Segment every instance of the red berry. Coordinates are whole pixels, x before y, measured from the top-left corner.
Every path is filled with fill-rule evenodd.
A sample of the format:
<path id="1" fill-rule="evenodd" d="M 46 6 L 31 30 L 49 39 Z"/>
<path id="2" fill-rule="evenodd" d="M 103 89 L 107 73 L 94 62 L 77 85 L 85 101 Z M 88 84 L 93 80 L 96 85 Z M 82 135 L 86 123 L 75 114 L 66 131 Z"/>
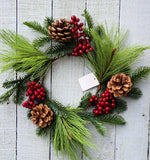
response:
<path id="1" fill-rule="evenodd" d="M 75 35 L 72 37 L 75 39 L 77 39 L 77 36 Z"/>
<path id="2" fill-rule="evenodd" d="M 79 50 L 79 54 L 82 55 L 83 53 L 83 51 L 81 50 Z"/>
<path id="3" fill-rule="evenodd" d="M 86 34 L 83 34 L 83 37 L 86 37 Z"/>
<path id="4" fill-rule="evenodd" d="M 39 86 L 38 82 L 35 86 L 36 87 L 38 88 Z"/>
<path id="5" fill-rule="evenodd" d="M 75 27 L 78 23 L 76 22 L 74 22 Z"/>
<path id="6" fill-rule="evenodd" d="M 102 110 L 102 107 L 100 106 L 99 105 L 98 110 Z"/>
<path id="7" fill-rule="evenodd" d="M 107 102 L 109 99 L 109 97 L 108 97 L 105 98 Z"/>
<path id="8" fill-rule="evenodd" d="M 111 101 L 113 98 L 112 96 L 109 97 Z"/>
<path id="9" fill-rule="evenodd" d="M 104 98 L 106 96 L 105 93 L 103 93 L 100 95 Z"/>
<path id="10" fill-rule="evenodd" d="M 110 111 L 110 107 L 106 107 L 105 109 L 106 111 Z"/>
<path id="11" fill-rule="evenodd" d="M 115 103 L 111 103 L 111 107 L 115 107 Z"/>
<path id="12" fill-rule="evenodd" d="M 98 114 L 102 114 L 102 111 L 98 111 Z"/>
<path id="13" fill-rule="evenodd" d="M 99 101 L 103 101 L 102 97 L 101 99 L 100 97 Z"/>
<path id="14" fill-rule="evenodd" d="M 39 94 L 36 90 L 34 93 L 35 97 L 36 96 Z"/>
<path id="15" fill-rule="evenodd" d="M 88 49 L 91 45 L 89 44 L 88 44 L 86 45 Z"/>
<path id="16" fill-rule="evenodd" d="M 106 91 L 109 92 L 109 88 L 107 88 Z"/>
<path id="17" fill-rule="evenodd" d="M 87 41 L 85 42 L 90 43 L 90 40 L 88 39 L 85 40 Z"/>
<path id="18" fill-rule="evenodd" d="M 44 101 L 45 99 L 45 97 L 42 97 L 41 100 Z"/>
<path id="19" fill-rule="evenodd" d="M 79 42 L 78 46 L 81 50 L 82 47 L 82 44 L 80 43 Z"/>
<path id="20" fill-rule="evenodd" d="M 79 54 L 77 52 L 73 54 L 76 56 Z"/>
<path id="21" fill-rule="evenodd" d="M 28 93 L 29 93 L 30 95 L 34 93 L 30 90 Z"/>
<path id="22" fill-rule="evenodd" d="M 93 99 L 89 99 L 90 104 L 92 101 L 93 103 Z"/>
<path id="23" fill-rule="evenodd" d="M 29 96 L 29 93 L 26 93 L 26 96 Z"/>
<path id="24" fill-rule="evenodd" d="M 29 103 L 32 107 L 33 103 L 31 100 Z"/>
<path id="25" fill-rule="evenodd" d="M 95 110 L 95 114 L 98 115 L 98 110 Z"/>
<path id="26" fill-rule="evenodd" d="M 107 96 L 105 97 L 109 97 L 109 93 L 104 94 Z"/>
<path id="27" fill-rule="evenodd" d="M 85 50 L 86 48 L 85 44 L 84 46 L 83 44 L 82 49 Z"/>
<path id="28" fill-rule="evenodd" d="M 98 97 L 94 97 L 96 98 L 93 100 L 97 101 L 98 99 Z"/>
<path id="29" fill-rule="evenodd" d="M 93 104 L 89 103 L 89 107 L 90 106 Z"/>
<path id="30" fill-rule="evenodd" d="M 78 24 L 81 26 L 83 26 L 83 23 Z"/>
<path id="31" fill-rule="evenodd" d="M 31 86 L 31 82 L 27 82 L 29 83 L 26 85 Z"/>
<path id="32" fill-rule="evenodd" d="M 73 33 L 76 31 L 73 29 L 70 31 Z"/>
<path id="33" fill-rule="evenodd" d="M 103 98 L 103 102 L 106 102 L 106 100 L 107 99 Z"/>
<path id="34" fill-rule="evenodd" d="M 36 91 L 40 93 L 41 91 L 41 89 L 39 89 Z"/>
<path id="35" fill-rule="evenodd" d="M 76 22 L 79 22 L 81 20 L 78 18 L 76 18 Z"/>
<path id="36" fill-rule="evenodd" d="M 100 105 L 103 106 L 104 106 L 104 102 L 101 102 Z"/>
<path id="37" fill-rule="evenodd" d="M 37 98 L 40 99 L 41 99 L 41 95 L 38 95 Z"/>
<path id="38" fill-rule="evenodd" d="M 79 29 L 76 27 L 74 27 L 74 30 L 77 31 Z"/>
<path id="39" fill-rule="evenodd" d="M 105 114 L 108 114 L 110 112 L 106 111 L 105 110 Z"/>
<path id="40" fill-rule="evenodd" d="M 33 107 L 30 106 L 27 108 L 31 109 Z"/>
<path id="41" fill-rule="evenodd" d="M 74 15 L 72 15 L 71 18 L 74 22 L 76 20 L 76 16 Z"/>
<path id="42" fill-rule="evenodd" d="M 26 105 L 26 103 L 23 103 L 22 106 L 25 107 Z"/>
<path id="43" fill-rule="evenodd" d="M 72 52 L 71 55 L 74 56 L 74 52 Z"/>
<path id="44" fill-rule="evenodd" d="M 105 105 L 108 106 L 109 104 L 109 102 L 105 102 Z"/>
<path id="45" fill-rule="evenodd" d="M 75 22 L 72 20 L 71 19 L 70 24 L 73 24 Z"/>
<path id="46" fill-rule="evenodd" d="M 79 39 L 81 36 L 80 32 L 77 36 Z"/>
<path id="47" fill-rule="evenodd" d="M 31 84 L 34 85 L 37 83 L 33 81 L 32 80 Z"/>
<path id="48" fill-rule="evenodd" d="M 91 98 L 94 99 L 95 97 L 95 95 L 92 95 Z"/>
<path id="49" fill-rule="evenodd" d="M 31 100 L 35 101 L 33 100 L 35 100 L 35 96 L 31 96 Z"/>
<path id="50" fill-rule="evenodd" d="M 93 49 L 91 46 L 89 49 L 90 53 Z"/>
<path id="51" fill-rule="evenodd" d="M 96 108 L 100 107 L 98 103 L 96 106 L 98 107 Z"/>
<path id="52" fill-rule="evenodd" d="M 40 92 L 41 97 L 43 94 L 43 92 Z"/>
<path id="53" fill-rule="evenodd" d="M 81 26 L 79 29 L 79 31 L 82 31 L 83 30 Z"/>
<path id="54" fill-rule="evenodd" d="M 115 103 L 115 99 L 110 100 L 114 103 Z"/>

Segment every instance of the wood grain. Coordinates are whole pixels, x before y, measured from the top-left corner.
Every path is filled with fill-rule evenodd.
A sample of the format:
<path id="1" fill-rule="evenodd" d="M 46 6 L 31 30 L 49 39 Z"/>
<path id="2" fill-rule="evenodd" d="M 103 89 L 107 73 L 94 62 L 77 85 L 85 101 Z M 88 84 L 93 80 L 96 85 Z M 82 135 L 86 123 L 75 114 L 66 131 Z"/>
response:
<path id="1" fill-rule="evenodd" d="M 143 83 L 139 83 L 139 87 L 141 88 L 143 92 L 143 97 L 138 100 L 134 101 L 129 99 L 128 102 L 128 109 L 123 115 L 127 121 L 127 124 L 123 127 L 121 127 L 117 126 L 116 139 L 116 160 L 130 160 L 134 159 L 139 160 L 150 160 L 147 156 L 148 144 L 148 132 L 149 116 L 149 112 L 150 88 L 148 84 L 150 80 L 150 78 Z M 121 12 L 120 17 L 121 23 L 121 27 L 125 27 L 129 30 L 128 37 L 128 44 L 131 44 L 138 43 L 142 45 L 149 45 L 150 36 L 150 32 L 149 28 L 150 24 L 150 11 L 149 7 L 150 5 L 150 1 L 146 0 L 142 2 L 142 1 L 138 0 L 132 1 L 126 0 L 128 1 L 121 1 Z M 146 51 L 144 55 L 141 59 L 141 62 L 136 66 L 145 65 L 150 65 L 149 62 L 150 57 L 149 52 L 150 51 Z"/>
<path id="2" fill-rule="evenodd" d="M 27 109 L 23 108 L 22 106 L 18 106 L 18 127 L 17 131 L 18 131 L 17 145 L 17 149 L 18 153 L 17 156 L 17 160 L 39 160 L 43 159 L 45 160 L 49 160 L 49 138 L 47 137 L 41 138 L 43 137 L 38 137 L 36 134 L 36 126 L 32 124 L 32 121 L 28 120 L 27 117 Z M 27 0 L 19 0 L 18 3 L 18 11 L 17 9 L 18 17 L 18 33 L 23 35 L 27 37 L 32 41 L 35 37 L 39 35 L 35 32 L 22 24 L 25 21 L 37 21 L 42 24 L 45 17 L 46 16 L 50 16 L 51 14 L 51 2 L 48 0 L 40 1 L 42 0 L 31 0 L 33 1 Z"/>
<path id="3" fill-rule="evenodd" d="M 12 103 L 8 104 L 0 104 L 0 159 L 3 160 L 12 160 L 16 159 L 16 105 Z M 15 31 L 16 29 L 16 2 L 17 1 L 13 0 L 10 2 L 10 0 L 2 0 L 0 3 L 0 29 L 11 29 Z M 7 90 L 6 91 L 3 87 L 2 89 L 2 83 L 6 80 L 4 79 L 8 79 L 11 77 L 13 78 L 14 75 L 13 75 L 8 72 L 1 75 L 0 76 L 0 94 L 2 94 L 6 92 Z M 0 43 L 0 47 L 1 49 L 5 46 L 1 44 Z"/>

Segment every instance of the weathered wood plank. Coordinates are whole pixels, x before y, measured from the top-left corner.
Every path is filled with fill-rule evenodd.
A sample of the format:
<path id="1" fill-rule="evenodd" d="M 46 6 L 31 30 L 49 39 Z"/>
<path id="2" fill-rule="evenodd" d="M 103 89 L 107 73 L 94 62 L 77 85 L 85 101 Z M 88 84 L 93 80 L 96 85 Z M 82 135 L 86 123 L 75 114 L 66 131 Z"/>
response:
<path id="1" fill-rule="evenodd" d="M 18 140 L 17 142 L 18 154 L 17 156 L 18 160 L 32 160 L 34 159 L 39 160 L 43 159 L 45 160 L 49 160 L 49 138 L 47 137 L 42 138 L 37 136 L 35 132 L 36 128 L 36 126 L 32 124 L 32 121 L 28 120 L 27 119 L 27 109 L 23 108 L 22 106 L 18 106 Z M 51 2 L 48 0 L 43 1 L 31 0 L 33 1 L 27 0 L 20 0 L 22 1 L 18 1 L 18 30 L 19 34 L 22 34 L 29 38 L 31 41 L 38 35 L 27 27 L 22 24 L 25 21 L 37 21 L 42 24 L 45 17 L 46 16 L 50 16 L 51 14 Z M 49 88 L 48 82 L 46 82 L 46 84 Z"/>
<path id="2" fill-rule="evenodd" d="M 119 0 L 107 1 L 92 1 L 88 0 L 87 3 L 87 9 L 92 16 L 94 21 L 95 25 L 101 24 L 105 24 L 105 20 L 107 23 L 108 27 L 110 27 L 115 21 L 116 25 L 118 24 L 119 16 Z M 99 149 L 100 150 L 90 149 L 89 152 L 93 160 L 98 160 L 96 159 L 105 160 L 114 160 L 114 154 L 115 136 L 115 126 L 105 125 L 107 129 L 106 137 L 105 135 L 104 137 L 99 134 L 94 127 L 94 126 L 91 125 L 89 128 L 91 132 L 92 136 L 92 142 L 96 144 Z M 96 89 L 93 89 L 92 91 L 94 95 L 96 91 Z M 86 68 L 85 71 L 87 73 L 89 72 Z M 86 158 L 84 157 L 84 159 L 88 159 Z"/>
<path id="3" fill-rule="evenodd" d="M 53 64 L 52 71 L 52 97 L 55 99 L 59 100 L 62 104 L 67 105 L 71 105 L 75 108 L 78 104 L 82 95 L 83 94 L 81 90 L 78 82 L 78 78 L 79 78 L 83 75 L 84 65 L 82 62 L 80 57 L 75 57 L 69 56 L 60 59 Z M 71 15 L 75 15 L 80 18 L 81 21 L 83 21 L 83 17 L 81 17 L 81 13 L 82 14 L 85 7 L 85 0 L 75 1 L 77 0 L 70 0 L 72 1 L 64 0 L 56 0 L 52 3 L 54 3 L 53 8 L 53 15 L 55 19 L 65 18 L 69 20 L 70 20 L 71 16 Z M 55 156 L 55 152 L 52 146 L 52 159 L 58 159 L 62 159 L 61 156 L 58 158 Z"/>
<path id="4" fill-rule="evenodd" d="M 16 157 L 16 105 L 14 104 L 0 104 L 0 159 L 7 160 L 15 159 Z M 16 29 L 16 2 L 17 1 L 13 0 L 10 2 L 10 0 L 2 0 L 0 3 L 0 29 L 11 29 L 15 31 Z M 10 76 L 10 75 L 8 72 L 0 75 L 0 95 L 8 91 L 3 88 L 2 87 L 2 83 L 3 83 L 5 79 L 10 79 L 11 76 L 12 76 L 13 79 L 13 75 Z M 2 50 L 2 46 L 5 47 L 2 45 L 0 43 L 0 47 Z"/>
<path id="5" fill-rule="evenodd" d="M 140 83 L 139 86 L 142 89 L 143 93 L 143 97 L 136 101 L 128 99 L 128 109 L 123 115 L 127 121 L 127 124 L 123 127 L 121 127 L 117 126 L 116 139 L 116 159 L 114 160 L 134 160 L 132 159 L 141 160 L 148 160 L 150 157 L 147 157 L 148 141 L 148 137 L 149 107 L 150 93 L 149 82 L 150 78 L 147 80 L 143 82 L 145 83 Z M 125 1 L 121 1 L 121 14 L 120 19 L 121 21 L 121 25 L 129 30 L 128 39 L 128 44 L 138 43 L 140 44 L 149 45 L 150 36 L 150 32 L 149 28 L 150 24 L 150 1 L 147 0 L 143 1 L 138 0 L 132 1 L 127 0 Z M 149 60 L 150 58 L 149 51 L 146 51 L 144 57 L 140 59 L 143 60 L 136 66 L 145 65 L 149 65 Z"/>

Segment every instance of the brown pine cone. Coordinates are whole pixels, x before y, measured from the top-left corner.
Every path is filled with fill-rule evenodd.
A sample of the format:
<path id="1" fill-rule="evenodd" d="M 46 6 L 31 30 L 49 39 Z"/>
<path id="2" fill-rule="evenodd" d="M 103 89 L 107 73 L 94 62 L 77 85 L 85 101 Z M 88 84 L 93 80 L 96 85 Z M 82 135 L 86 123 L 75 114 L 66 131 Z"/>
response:
<path id="1" fill-rule="evenodd" d="M 112 77 L 108 83 L 107 86 L 109 88 L 109 92 L 112 93 L 113 93 L 114 97 L 119 97 L 126 96 L 127 94 L 131 89 L 132 84 L 131 79 L 131 78 L 123 73 L 119 73 L 121 74 L 117 74 L 113 76 Z"/>
<path id="2" fill-rule="evenodd" d="M 69 22 L 65 19 L 59 19 L 61 20 L 56 20 L 56 22 L 51 24 L 53 25 L 51 26 L 49 26 L 49 32 L 48 32 L 51 38 L 58 42 L 64 43 L 69 41 L 71 38 L 71 26 Z"/>
<path id="3" fill-rule="evenodd" d="M 49 107 L 46 105 L 40 104 L 33 108 L 32 112 L 31 110 L 31 115 L 33 115 L 29 118 L 33 121 L 33 123 L 42 128 L 44 128 L 49 125 L 50 125 L 53 119 L 53 113 Z"/>

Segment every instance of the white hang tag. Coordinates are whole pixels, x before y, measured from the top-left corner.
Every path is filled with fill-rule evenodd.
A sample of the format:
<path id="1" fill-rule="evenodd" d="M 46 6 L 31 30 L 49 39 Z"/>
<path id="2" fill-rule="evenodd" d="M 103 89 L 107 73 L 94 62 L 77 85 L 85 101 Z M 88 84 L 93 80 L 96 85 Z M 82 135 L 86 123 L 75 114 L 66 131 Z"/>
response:
<path id="1" fill-rule="evenodd" d="M 91 74 L 88 74 L 78 79 L 79 83 L 81 87 L 82 91 L 85 91 L 90 89 L 99 85 L 99 83 L 97 79 L 93 73 L 89 73 Z"/>

